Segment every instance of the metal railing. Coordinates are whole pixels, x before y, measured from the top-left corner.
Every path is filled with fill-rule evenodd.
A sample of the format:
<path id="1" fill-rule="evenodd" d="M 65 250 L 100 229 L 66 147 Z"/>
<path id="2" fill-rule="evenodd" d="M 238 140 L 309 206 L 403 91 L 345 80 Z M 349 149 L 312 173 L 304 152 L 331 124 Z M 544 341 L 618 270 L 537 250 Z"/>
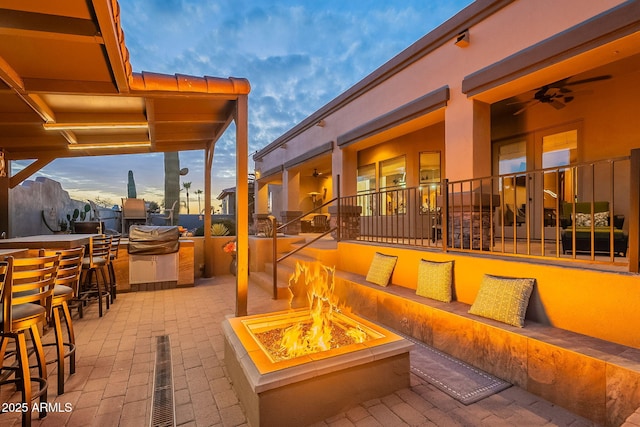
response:
<path id="1" fill-rule="evenodd" d="M 534 258 L 557 259 L 609 264 L 628 264 L 629 271 L 638 272 L 638 236 L 640 215 L 632 200 L 640 200 L 640 175 L 635 180 L 632 162 L 640 167 L 640 149 L 630 156 L 593 162 L 451 182 L 447 181 L 410 188 L 399 187 L 359 193 L 353 196 L 337 197 L 317 208 L 279 226 L 280 230 L 331 203 L 337 207 L 337 220 L 331 222 L 335 226 L 291 252 L 277 257 L 277 230 L 273 240 L 274 271 L 273 275 L 274 299 L 277 293 L 277 264 L 333 231 L 338 239 L 432 248 L 444 251 L 475 252 Z"/>
<path id="2" fill-rule="evenodd" d="M 344 208 L 356 207 L 361 210 L 358 233 L 350 233 L 345 230 L 345 234 L 357 234 L 360 241 L 392 243 L 416 246 L 441 247 L 442 209 L 440 198 L 442 185 L 438 183 L 420 187 L 387 189 L 380 191 L 363 192 L 353 196 L 342 197 L 341 203 Z"/>
<path id="3" fill-rule="evenodd" d="M 273 232 L 272 237 L 272 252 L 273 268 L 272 275 L 273 299 L 277 299 L 277 286 L 278 264 L 308 246 L 325 236 L 335 231 L 338 242 L 340 239 L 340 221 L 336 221 L 336 226 L 333 227 L 329 226 L 328 229 L 320 233 L 314 238 L 308 241 L 289 252 L 278 257 L 278 251 L 277 244 L 279 232 L 283 232 L 290 226 L 296 223 L 300 223 L 302 219 L 308 215 L 321 211 L 323 207 L 332 205 L 336 203 L 338 207 L 338 217 L 340 217 L 340 192 L 339 187 L 340 179 L 337 175 L 338 195 L 334 198 L 311 210 L 302 214 L 295 218 L 285 223 L 278 226 L 277 221 L 275 217 L 271 217 L 272 227 Z"/>
<path id="4" fill-rule="evenodd" d="M 489 252 L 498 254 L 615 263 L 627 256 L 628 232 L 629 190 L 630 157 L 621 158 L 479 178 L 410 188 L 396 188 L 358 194 L 341 198 L 341 206 L 359 206 L 362 210 L 356 240 L 361 241 L 438 248 L 447 251 Z"/>
<path id="5" fill-rule="evenodd" d="M 447 183 L 449 229 L 449 249 L 494 252 L 532 257 L 568 258 L 613 263 L 616 257 L 626 257 L 629 236 L 624 229 L 624 214 L 629 212 L 629 184 L 621 181 L 629 177 L 630 157 L 607 160 Z"/>

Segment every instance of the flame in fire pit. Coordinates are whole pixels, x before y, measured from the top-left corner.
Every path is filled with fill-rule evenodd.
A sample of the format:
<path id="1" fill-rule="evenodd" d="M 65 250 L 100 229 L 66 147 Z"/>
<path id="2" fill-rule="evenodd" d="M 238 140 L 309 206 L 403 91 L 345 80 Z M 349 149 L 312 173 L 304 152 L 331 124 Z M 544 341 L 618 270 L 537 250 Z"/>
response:
<path id="1" fill-rule="evenodd" d="M 309 308 L 309 316 L 308 321 L 298 322 L 284 329 L 278 352 L 279 356 L 285 359 L 293 358 L 308 354 L 324 351 L 355 343 L 361 343 L 368 339 L 367 333 L 358 326 L 350 326 L 341 322 L 334 322 L 334 313 L 339 313 L 340 311 L 337 305 L 337 299 L 333 293 L 335 287 L 334 276 L 335 268 L 324 266 L 318 263 L 305 264 L 297 263 L 296 268 L 289 281 L 291 288 L 305 289 Z M 301 280 L 305 286 L 301 288 Z"/>

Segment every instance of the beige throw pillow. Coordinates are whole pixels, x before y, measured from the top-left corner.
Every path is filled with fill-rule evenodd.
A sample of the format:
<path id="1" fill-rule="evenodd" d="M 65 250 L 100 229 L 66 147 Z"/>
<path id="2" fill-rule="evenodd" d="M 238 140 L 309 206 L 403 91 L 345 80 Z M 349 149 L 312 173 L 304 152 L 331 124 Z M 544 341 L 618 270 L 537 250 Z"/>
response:
<path id="1" fill-rule="evenodd" d="M 452 298 L 453 261 L 439 262 L 430 261 L 421 259 L 418 270 L 418 279 L 416 291 L 417 295 L 433 299 L 444 302 L 451 302 Z"/>
<path id="2" fill-rule="evenodd" d="M 485 275 L 483 278 L 480 289 L 473 304 L 470 309 L 469 313 L 493 319 L 513 326 L 524 327 L 524 319 L 535 281 L 535 279 L 529 278 L 516 278 Z"/>
<path id="3" fill-rule="evenodd" d="M 370 266 L 366 277 L 366 281 L 382 286 L 387 286 L 391 277 L 394 268 L 397 260 L 397 256 L 392 256 L 383 254 L 376 252 Z"/>

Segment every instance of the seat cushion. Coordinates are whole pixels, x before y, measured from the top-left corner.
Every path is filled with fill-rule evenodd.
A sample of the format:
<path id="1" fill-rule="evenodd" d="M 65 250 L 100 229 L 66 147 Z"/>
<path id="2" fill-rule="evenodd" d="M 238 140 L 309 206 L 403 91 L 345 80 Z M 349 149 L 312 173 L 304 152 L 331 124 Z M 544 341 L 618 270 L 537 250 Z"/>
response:
<path id="1" fill-rule="evenodd" d="M 52 302 L 53 306 L 55 306 L 62 303 L 62 301 L 68 301 L 73 297 L 74 293 L 72 288 L 64 285 L 55 285 L 54 290 Z"/>
<path id="2" fill-rule="evenodd" d="M 107 261 L 105 258 L 101 257 L 93 257 L 93 265 L 96 266 L 102 266 L 106 265 Z M 86 256 L 83 260 L 82 264 L 82 268 L 86 269 L 91 267 L 91 258 L 87 257 Z"/>
<path id="3" fill-rule="evenodd" d="M 15 323 L 15 321 L 24 320 L 41 316 L 45 315 L 46 311 L 44 307 L 38 304 L 32 303 L 27 303 L 23 304 L 16 305 L 12 307 L 12 319 Z M 3 314 L 0 309 L 0 325 L 3 325 L 4 321 Z"/>
<path id="4" fill-rule="evenodd" d="M 416 290 L 417 295 L 433 299 L 444 302 L 451 302 L 452 298 L 452 293 L 453 261 L 439 262 L 430 261 L 422 259 L 419 264 L 418 271 L 418 280 Z"/>
<path id="5" fill-rule="evenodd" d="M 526 312 L 535 281 L 535 279 L 529 278 L 519 278 L 484 275 L 482 280 L 480 289 L 473 304 L 470 309 L 469 313 L 499 321 L 511 325 L 519 327 L 523 327 Z"/>

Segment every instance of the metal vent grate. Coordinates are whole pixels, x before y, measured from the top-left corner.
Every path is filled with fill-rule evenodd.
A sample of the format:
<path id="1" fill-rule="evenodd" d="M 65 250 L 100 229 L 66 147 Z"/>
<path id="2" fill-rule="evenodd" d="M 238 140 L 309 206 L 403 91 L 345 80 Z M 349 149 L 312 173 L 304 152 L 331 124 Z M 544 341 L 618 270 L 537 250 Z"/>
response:
<path id="1" fill-rule="evenodd" d="M 154 375 L 154 382 L 152 402 L 151 427 L 164 427 L 175 426 L 175 409 L 173 387 L 172 365 L 170 340 L 168 335 L 157 336 L 157 345 Z"/>

